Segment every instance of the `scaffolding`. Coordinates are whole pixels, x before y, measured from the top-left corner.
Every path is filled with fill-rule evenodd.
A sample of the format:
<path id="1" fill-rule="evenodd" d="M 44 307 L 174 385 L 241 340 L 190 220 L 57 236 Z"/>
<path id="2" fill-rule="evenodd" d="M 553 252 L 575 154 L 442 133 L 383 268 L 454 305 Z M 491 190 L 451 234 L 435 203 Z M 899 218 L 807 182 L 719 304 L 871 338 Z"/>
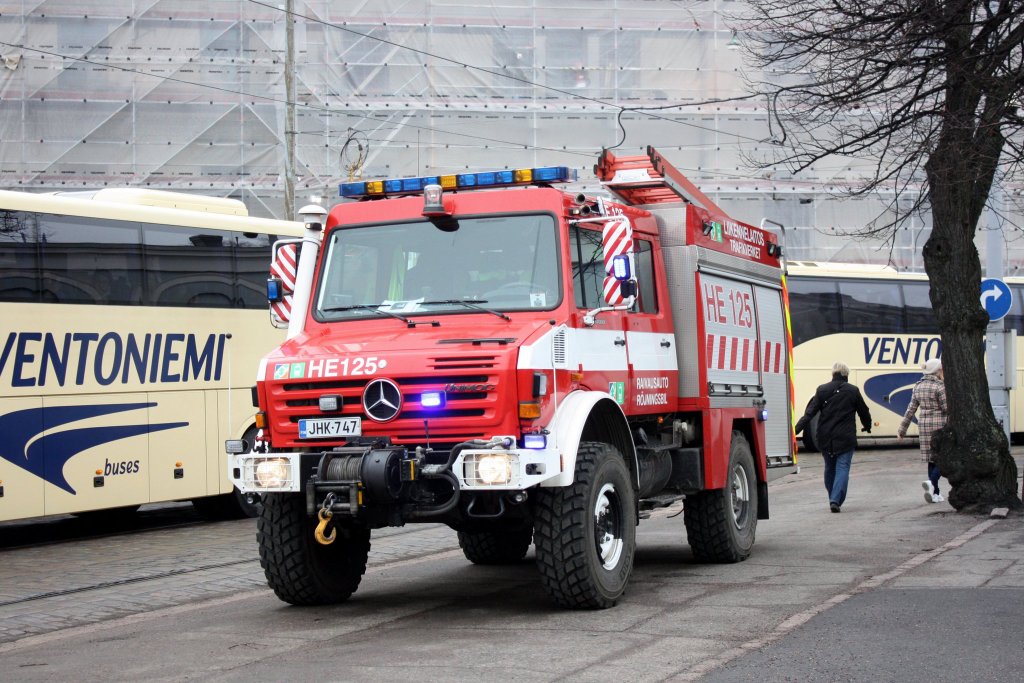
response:
<path id="1" fill-rule="evenodd" d="M 24 0 L 0 3 L 0 188 L 44 191 L 129 186 L 188 191 L 241 199 L 254 215 L 284 217 L 287 139 L 295 138 L 294 191 L 299 205 L 312 194 L 337 202 L 337 185 L 356 177 L 409 176 L 516 167 L 562 165 L 579 169 L 581 191 L 600 189 L 591 171 L 601 148 L 616 146 L 616 153 L 639 154 L 652 143 L 732 215 L 754 222 L 764 215 L 786 225 L 788 254 L 804 259 L 880 262 L 917 270 L 929 226 L 921 223 L 897 233 L 895 249 L 845 236 L 880 215 L 891 196 L 838 200 L 838 189 L 870 170 L 855 160 L 820 164 L 797 175 L 753 169 L 744 159 L 768 149 L 767 117 L 762 104 L 748 99 L 711 104 L 744 94 L 739 36 L 724 22 L 723 11 L 736 9 L 736 0 L 419 0 L 292 0 L 293 15 L 276 0 Z M 294 20 L 294 131 L 289 126 L 287 25 Z M 1009 268 L 1024 259 L 1010 248 Z"/>

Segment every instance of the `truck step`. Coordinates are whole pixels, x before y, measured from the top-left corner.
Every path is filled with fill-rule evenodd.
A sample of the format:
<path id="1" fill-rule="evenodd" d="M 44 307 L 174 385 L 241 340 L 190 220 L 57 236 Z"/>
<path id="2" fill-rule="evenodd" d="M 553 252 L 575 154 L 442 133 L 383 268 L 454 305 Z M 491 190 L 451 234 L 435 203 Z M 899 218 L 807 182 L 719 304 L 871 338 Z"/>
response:
<path id="1" fill-rule="evenodd" d="M 686 498 L 685 494 L 666 493 L 639 500 L 640 512 L 640 518 L 645 519 L 649 518 L 652 510 L 667 507 Z"/>

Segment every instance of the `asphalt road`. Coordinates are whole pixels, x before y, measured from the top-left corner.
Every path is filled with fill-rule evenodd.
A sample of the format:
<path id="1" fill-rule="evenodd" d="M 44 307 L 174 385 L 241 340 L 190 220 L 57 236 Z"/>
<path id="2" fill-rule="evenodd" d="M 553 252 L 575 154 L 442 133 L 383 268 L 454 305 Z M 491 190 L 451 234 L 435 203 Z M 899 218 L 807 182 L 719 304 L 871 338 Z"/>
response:
<path id="1" fill-rule="evenodd" d="M 946 505 L 925 505 L 920 487 L 923 471 L 915 449 L 858 451 L 849 496 L 841 514 L 829 513 L 817 456 L 804 456 L 803 472 L 771 486 L 772 519 L 760 523 L 754 555 L 746 563 L 704 566 L 692 560 L 678 508 L 660 512 L 639 526 L 637 560 L 629 591 L 617 607 L 599 612 L 572 612 L 553 607 L 544 596 L 531 560 L 511 567 L 477 567 L 464 560 L 453 533 L 441 527 L 407 527 L 374 534 L 370 565 L 359 591 L 347 604 L 326 608 L 294 608 L 279 602 L 262 584 L 251 520 L 163 529 L 0 551 L 0 679 L 15 681 L 249 681 L 258 680 L 379 681 L 459 681 L 497 678 L 516 681 L 809 680 L 832 681 L 1019 680 L 1024 572 L 1024 523 L 1020 518 L 997 521 L 959 515 Z"/>

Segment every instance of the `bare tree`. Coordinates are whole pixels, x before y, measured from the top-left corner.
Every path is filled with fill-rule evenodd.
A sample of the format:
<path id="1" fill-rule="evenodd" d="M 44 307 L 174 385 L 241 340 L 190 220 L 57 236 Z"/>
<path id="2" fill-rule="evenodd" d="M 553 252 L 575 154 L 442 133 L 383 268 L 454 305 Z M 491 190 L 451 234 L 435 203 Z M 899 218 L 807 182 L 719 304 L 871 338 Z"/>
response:
<path id="1" fill-rule="evenodd" d="M 899 197 L 912 190 L 916 199 L 910 212 L 931 210 L 933 228 L 922 251 L 933 305 L 941 332 L 950 421 L 934 440 L 938 465 L 953 486 L 948 499 L 957 510 L 986 512 L 995 506 L 1024 507 L 1016 494 L 1016 470 L 1004 433 L 993 415 L 984 366 L 983 337 L 989 318 L 979 302 L 981 266 L 973 237 L 994 182 L 1005 176 L 1019 177 L 1023 159 L 1021 106 L 1024 93 L 1024 3 L 1019 0 L 814 0 L 748 0 L 749 10 L 739 24 L 752 39 L 748 56 L 763 74 L 785 74 L 750 84 L 754 90 L 767 98 L 777 155 L 771 160 L 798 172 L 823 159 L 838 156 L 872 160 L 873 174 L 852 192 L 869 193 L 884 187 Z M 887 239 L 911 213 L 893 200 L 894 218 L 864 229 Z"/>

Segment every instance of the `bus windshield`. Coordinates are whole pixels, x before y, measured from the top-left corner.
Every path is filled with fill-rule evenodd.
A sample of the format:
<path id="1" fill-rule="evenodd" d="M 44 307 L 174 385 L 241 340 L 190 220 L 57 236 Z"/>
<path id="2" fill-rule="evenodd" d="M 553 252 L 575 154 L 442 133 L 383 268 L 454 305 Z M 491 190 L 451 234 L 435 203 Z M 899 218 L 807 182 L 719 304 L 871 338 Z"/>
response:
<path id="1" fill-rule="evenodd" d="M 316 317 L 327 322 L 379 316 L 380 312 L 406 315 L 477 312 L 485 308 L 491 311 L 542 310 L 555 308 L 561 301 L 558 251 L 554 218 L 548 214 L 452 218 L 393 224 L 337 228 L 329 235 L 316 302 Z"/>

